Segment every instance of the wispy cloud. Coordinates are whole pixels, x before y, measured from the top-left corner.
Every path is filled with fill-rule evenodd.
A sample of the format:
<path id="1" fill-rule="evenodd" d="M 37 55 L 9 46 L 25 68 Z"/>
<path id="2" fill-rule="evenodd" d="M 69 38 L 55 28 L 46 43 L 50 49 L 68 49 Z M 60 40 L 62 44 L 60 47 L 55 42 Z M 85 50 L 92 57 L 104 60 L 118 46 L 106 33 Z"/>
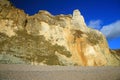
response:
<path id="1" fill-rule="evenodd" d="M 102 26 L 102 21 L 100 20 L 92 20 L 88 23 L 88 27 L 95 29 L 100 30 Z"/>
<path id="2" fill-rule="evenodd" d="M 101 30 L 100 31 L 105 35 L 107 39 L 111 39 L 115 38 L 120 37 L 120 20 L 117 21 L 112 23 L 108 25 L 103 26 Z"/>
<path id="3" fill-rule="evenodd" d="M 107 39 L 113 39 L 119 37 L 120 37 L 120 20 L 117 20 L 117 21 L 107 25 L 102 26 L 102 21 L 98 19 L 99 20 L 91 20 L 88 25 L 88 27 L 99 30 L 100 31 L 105 35 Z"/>

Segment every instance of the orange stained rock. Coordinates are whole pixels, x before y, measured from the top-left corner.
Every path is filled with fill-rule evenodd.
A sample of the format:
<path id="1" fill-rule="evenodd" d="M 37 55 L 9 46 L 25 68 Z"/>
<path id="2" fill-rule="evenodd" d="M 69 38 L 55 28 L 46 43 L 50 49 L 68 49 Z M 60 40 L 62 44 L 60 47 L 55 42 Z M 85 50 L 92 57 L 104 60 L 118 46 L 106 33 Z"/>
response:
<path id="1" fill-rule="evenodd" d="M 79 65 L 86 66 L 87 64 L 87 60 L 85 56 L 84 55 L 83 48 L 85 48 L 84 39 L 82 38 L 77 38 L 77 37 L 73 35 L 71 31 L 67 29 L 68 30 L 65 30 L 66 37 L 65 35 L 66 38 L 68 47 L 71 53 L 72 53 L 72 57 L 71 57 L 73 61 L 79 64 Z"/>

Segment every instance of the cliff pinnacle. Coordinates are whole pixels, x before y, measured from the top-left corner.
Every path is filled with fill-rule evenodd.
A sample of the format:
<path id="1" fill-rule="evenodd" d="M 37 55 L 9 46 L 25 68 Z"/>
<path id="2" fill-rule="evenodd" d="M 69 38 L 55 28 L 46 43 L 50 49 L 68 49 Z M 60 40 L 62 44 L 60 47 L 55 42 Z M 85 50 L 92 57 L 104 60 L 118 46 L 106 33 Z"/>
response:
<path id="1" fill-rule="evenodd" d="M 73 11 L 72 24 L 74 27 L 74 29 L 79 29 L 83 31 L 87 31 L 86 25 L 83 17 L 78 9 L 77 9 Z"/>

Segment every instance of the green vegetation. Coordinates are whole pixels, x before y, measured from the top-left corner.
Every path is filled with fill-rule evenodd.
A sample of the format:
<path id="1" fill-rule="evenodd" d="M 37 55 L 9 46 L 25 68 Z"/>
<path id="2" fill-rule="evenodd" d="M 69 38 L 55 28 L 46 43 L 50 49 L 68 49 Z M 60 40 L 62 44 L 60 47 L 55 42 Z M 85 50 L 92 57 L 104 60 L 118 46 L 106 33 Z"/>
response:
<path id="1" fill-rule="evenodd" d="M 99 34 L 96 34 L 98 33 L 94 30 L 90 29 L 91 30 L 87 33 L 86 33 L 88 37 L 87 39 L 88 41 L 91 45 L 94 45 L 98 44 L 98 43 L 103 41 L 103 36 Z"/>
<path id="2" fill-rule="evenodd" d="M 6 55 L 8 54 L 21 59 L 27 63 L 34 62 L 40 63 L 41 62 L 48 65 L 65 65 L 63 64 L 62 64 L 59 60 L 57 55 L 55 55 L 55 52 L 57 52 L 61 54 L 66 56 L 67 57 L 71 57 L 71 56 L 70 52 L 66 50 L 63 46 L 60 46 L 56 44 L 57 45 L 53 45 L 48 41 L 46 41 L 44 37 L 42 35 L 40 36 L 41 35 L 38 36 L 27 34 L 27 31 L 25 30 L 21 30 L 23 31 L 18 31 L 17 32 L 16 31 L 17 35 L 18 36 L 8 37 L 5 35 L 1 33 L 0 34 L 0 54 L 6 54 Z"/>
<path id="3" fill-rule="evenodd" d="M 75 33 L 73 35 L 78 38 L 82 37 L 83 32 L 79 30 L 75 30 Z"/>

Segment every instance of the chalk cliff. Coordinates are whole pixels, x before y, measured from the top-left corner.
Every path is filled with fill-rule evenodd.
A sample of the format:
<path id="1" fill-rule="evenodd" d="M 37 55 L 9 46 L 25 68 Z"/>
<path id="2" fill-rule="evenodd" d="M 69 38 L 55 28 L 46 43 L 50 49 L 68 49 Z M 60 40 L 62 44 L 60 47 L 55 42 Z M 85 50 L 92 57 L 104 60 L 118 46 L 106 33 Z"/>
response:
<path id="1" fill-rule="evenodd" d="M 75 10 L 73 11 L 73 15 L 59 15 L 55 16 L 46 11 L 42 10 L 40 10 L 37 14 L 30 16 L 24 13 L 24 11 L 16 8 L 7 0 L 0 0 L 0 63 L 6 63 L 10 64 L 11 63 L 20 64 L 24 64 L 45 65 L 70 65 L 91 66 L 119 66 L 120 64 L 120 52 L 118 51 L 110 50 L 107 43 L 105 36 L 100 32 L 96 30 L 87 27 L 84 21 L 84 19 L 79 10 Z"/>

